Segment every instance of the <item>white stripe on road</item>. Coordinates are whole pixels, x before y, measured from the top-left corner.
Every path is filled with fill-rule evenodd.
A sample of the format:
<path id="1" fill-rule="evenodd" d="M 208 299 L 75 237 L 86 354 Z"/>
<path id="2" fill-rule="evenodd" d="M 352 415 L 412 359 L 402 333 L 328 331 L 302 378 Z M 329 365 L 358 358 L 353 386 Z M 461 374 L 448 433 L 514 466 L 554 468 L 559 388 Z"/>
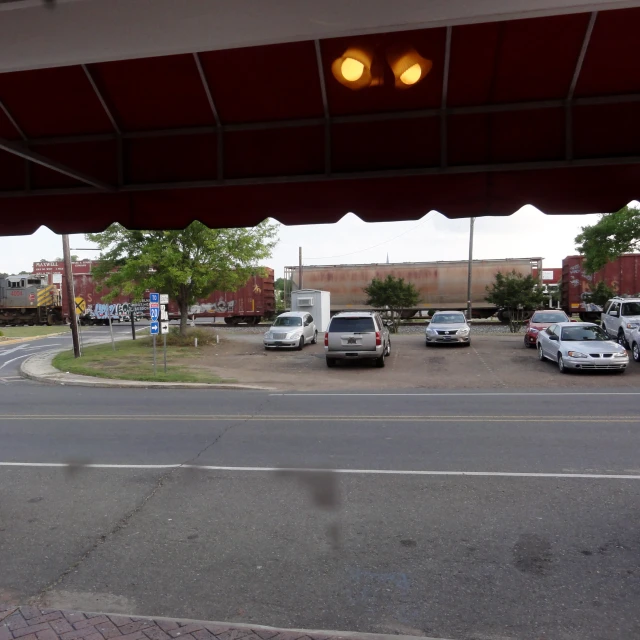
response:
<path id="1" fill-rule="evenodd" d="M 28 357 L 34 354 L 27 354 L 17 357 L 0 364 L 0 370 L 9 364 L 10 364 L 20 359 Z"/>
<path id="2" fill-rule="evenodd" d="M 69 466 L 96 469 L 146 470 L 157 469 L 174 469 L 178 468 L 207 471 L 243 472 L 285 472 L 308 473 L 333 473 L 349 475 L 379 475 L 424 476 L 515 477 L 529 478 L 619 480 L 640 480 L 640 475 L 620 474 L 557 473 L 515 472 L 466 471 L 399 470 L 375 469 L 332 469 L 310 468 L 266 467 L 244 467 L 168 464 L 142 465 L 126 464 L 37 463 L 33 462 L 0 462 L 0 467 L 68 468 Z"/>
<path id="3" fill-rule="evenodd" d="M 542 396 L 546 397 L 563 396 L 639 396 L 640 392 L 485 392 L 467 392 L 433 393 L 355 393 L 271 393 L 270 396 L 277 397 L 430 397 L 439 396 L 446 397 L 469 396 L 511 396 L 515 397 L 530 396 Z"/>

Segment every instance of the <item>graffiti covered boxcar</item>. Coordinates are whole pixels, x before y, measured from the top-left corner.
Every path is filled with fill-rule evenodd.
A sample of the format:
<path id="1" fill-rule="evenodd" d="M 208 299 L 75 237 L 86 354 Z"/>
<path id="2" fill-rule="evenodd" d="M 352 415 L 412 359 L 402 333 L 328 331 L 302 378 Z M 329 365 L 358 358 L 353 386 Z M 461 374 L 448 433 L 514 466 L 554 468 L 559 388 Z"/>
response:
<path id="1" fill-rule="evenodd" d="M 214 291 L 207 298 L 198 300 L 189 309 L 189 315 L 196 318 L 223 318 L 229 324 L 237 324 L 241 322 L 257 325 L 263 317 L 270 318 L 275 311 L 274 273 L 272 269 L 264 268 L 265 275 L 252 275 L 245 285 L 234 292 Z M 108 293 L 108 289 L 99 287 L 92 274 L 92 266 L 97 263 L 88 260 L 73 262 L 74 296 L 83 309 L 83 316 L 91 323 L 107 322 L 110 315 L 112 321 L 128 320 L 134 301 L 128 296 L 118 296 L 108 304 L 104 302 L 104 298 Z M 61 290 L 63 308 L 67 313 L 66 288 L 62 262 L 34 262 L 34 273 L 48 276 L 50 284 L 55 280 L 60 281 L 57 285 Z M 168 311 L 170 319 L 177 319 L 180 315 L 178 306 L 175 300 L 170 300 Z M 148 300 L 148 292 L 144 297 Z M 60 274 L 54 278 L 54 274 Z"/>

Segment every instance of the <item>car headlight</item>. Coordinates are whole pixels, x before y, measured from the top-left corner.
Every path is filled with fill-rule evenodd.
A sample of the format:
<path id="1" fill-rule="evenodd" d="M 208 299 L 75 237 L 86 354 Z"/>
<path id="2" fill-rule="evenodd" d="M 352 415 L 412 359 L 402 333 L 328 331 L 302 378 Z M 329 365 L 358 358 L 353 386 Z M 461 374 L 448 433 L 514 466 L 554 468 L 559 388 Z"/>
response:
<path id="1" fill-rule="evenodd" d="M 460 335 L 465 335 L 469 333 L 469 328 L 461 328 L 463 329 L 460 329 L 456 332 Z"/>
<path id="2" fill-rule="evenodd" d="M 573 351 L 568 351 L 568 355 L 573 358 L 584 358 L 588 357 L 587 355 L 581 352 Z"/>
<path id="3" fill-rule="evenodd" d="M 533 334 L 537 334 L 539 331 L 539 329 L 532 327 L 530 327 L 527 331 Z"/>
<path id="4" fill-rule="evenodd" d="M 290 339 L 298 338 L 301 336 L 301 332 L 299 331 L 294 331 L 287 334 L 287 338 Z"/>
<path id="5" fill-rule="evenodd" d="M 628 355 L 625 350 L 624 352 L 618 352 L 614 353 L 614 357 L 628 357 Z"/>
<path id="6" fill-rule="evenodd" d="M 638 328 L 639 324 L 637 323 L 627 323 L 625 328 L 632 329 Z"/>
<path id="7" fill-rule="evenodd" d="M 429 335 L 437 335 L 437 330 L 429 327 L 429 328 L 426 329 L 426 333 Z"/>

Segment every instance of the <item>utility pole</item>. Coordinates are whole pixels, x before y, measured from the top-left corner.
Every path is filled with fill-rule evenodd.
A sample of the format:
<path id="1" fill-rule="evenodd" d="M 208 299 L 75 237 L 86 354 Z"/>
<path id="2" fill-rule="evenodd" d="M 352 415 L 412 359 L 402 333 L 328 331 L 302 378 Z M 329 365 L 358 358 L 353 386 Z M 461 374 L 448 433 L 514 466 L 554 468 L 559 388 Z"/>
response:
<path id="1" fill-rule="evenodd" d="M 75 301 L 74 288 L 71 258 L 69 242 L 69 237 L 66 233 L 62 235 L 63 246 L 64 271 L 66 282 L 66 290 L 68 310 L 71 328 L 74 356 L 76 358 L 80 357 L 80 350 L 77 319 Z"/>
<path id="2" fill-rule="evenodd" d="M 472 312 L 472 272 L 473 250 L 474 229 L 475 217 L 471 217 L 470 220 L 469 245 L 468 272 L 467 299 L 467 316 L 468 320 L 471 320 Z"/>
<path id="3" fill-rule="evenodd" d="M 299 290 L 303 289 L 303 273 L 302 254 L 302 247 L 299 247 Z"/>

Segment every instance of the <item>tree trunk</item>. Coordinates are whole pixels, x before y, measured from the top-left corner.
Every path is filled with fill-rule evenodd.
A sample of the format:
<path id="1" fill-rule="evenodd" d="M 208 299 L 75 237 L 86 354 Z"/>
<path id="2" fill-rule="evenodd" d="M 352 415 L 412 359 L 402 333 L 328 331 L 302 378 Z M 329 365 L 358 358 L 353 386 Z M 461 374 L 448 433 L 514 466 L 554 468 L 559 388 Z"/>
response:
<path id="1" fill-rule="evenodd" d="M 187 333 L 188 319 L 188 303 L 186 297 L 179 298 L 180 318 L 180 336 L 186 337 Z"/>

